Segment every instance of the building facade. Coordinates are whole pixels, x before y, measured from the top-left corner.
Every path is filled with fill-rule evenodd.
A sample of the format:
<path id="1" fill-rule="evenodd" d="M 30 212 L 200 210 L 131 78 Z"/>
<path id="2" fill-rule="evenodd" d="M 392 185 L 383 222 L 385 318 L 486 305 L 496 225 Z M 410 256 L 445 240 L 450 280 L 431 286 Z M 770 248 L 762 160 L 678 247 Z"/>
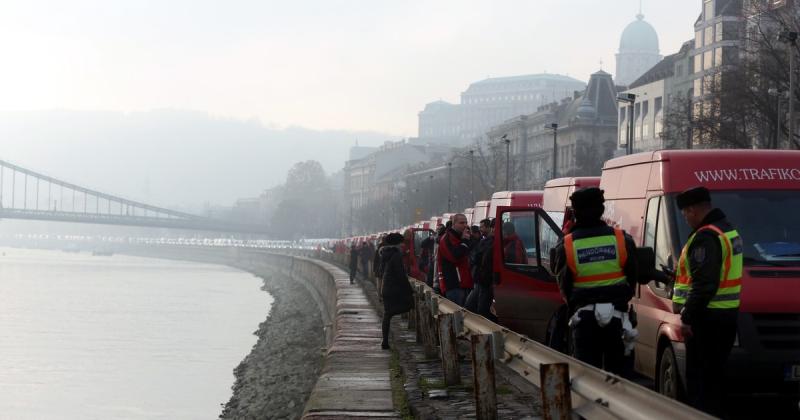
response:
<path id="1" fill-rule="evenodd" d="M 514 118 L 492 128 L 487 134 L 491 142 L 498 143 L 508 138 L 514 172 L 512 190 L 542 189 L 546 181 L 555 177 L 599 175 L 603 162 L 612 156 L 617 144 L 617 113 L 616 96 L 618 91 L 610 74 L 599 71 L 591 75 L 587 88 L 582 92 L 538 108 L 534 113 Z M 555 150 L 556 174 L 552 171 Z M 557 133 L 551 128 L 553 123 L 557 124 Z"/>
<path id="2" fill-rule="evenodd" d="M 489 78 L 471 84 L 461 95 L 460 104 L 452 104 L 442 101 L 427 104 L 424 110 L 419 113 L 419 141 L 434 144 L 447 144 L 455 146 L 462 146 L 470 144 L 483 137 L 488 129 L 510 118 L 535 112 L 540 106 L 566 96 L 570 96 L 576 91 L 582 91 L 586 86 L 584 82 L 567 76 L 552 74 L 535 74 L 520 76 Z"/>
<path id="3" fill-rule="evenodd" d="M 632 83 L 624 93 L 635 94 L 635 102 L 632 106 L 626 103 L 619 103 L 618 134 L 618 146 L 621 150 L 626 148 L 630 130 L 631 109 L 633 111 L 634 125 L 634 152 L 685 147 L 687 139 L 676 133 L 671 137 L 665 130 L 665 117 L 670 110 L 684 107 L 693 96 L 693 41 L 686 41 L 678 53 L 667 56 Z"/>
<path id="4" fill-rule="evenodd" d="M 631 23 L 624 29 L 620 41 L 619 50 L 616 56 L 616 83 L 627 87 L 661 60 L 658 35 L 653 27 L 644 20 L 644 15 L 640 13 L 636 16 L 636 20 Z"/>

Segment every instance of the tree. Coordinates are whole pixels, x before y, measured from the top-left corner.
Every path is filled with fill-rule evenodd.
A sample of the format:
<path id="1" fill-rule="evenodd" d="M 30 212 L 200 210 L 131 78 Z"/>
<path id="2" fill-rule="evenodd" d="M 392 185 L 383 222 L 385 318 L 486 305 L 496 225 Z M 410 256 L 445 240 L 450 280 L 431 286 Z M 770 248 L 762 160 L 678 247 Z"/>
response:
<path id="1" fill-rule="evenodd" d="M 285 194 L 272 217 L 271 223 L 272 229 L 277 236 L 284 239 L 296 239 L 306 237 L 322 238 L 335 236 L 339 227 L 334 223 L 337 219 L 337 206 L 334 205 L 335 199 L 324 170 L 319 162 L 311 160 L 297 163 L 288 171 L 284 190 Z"/>

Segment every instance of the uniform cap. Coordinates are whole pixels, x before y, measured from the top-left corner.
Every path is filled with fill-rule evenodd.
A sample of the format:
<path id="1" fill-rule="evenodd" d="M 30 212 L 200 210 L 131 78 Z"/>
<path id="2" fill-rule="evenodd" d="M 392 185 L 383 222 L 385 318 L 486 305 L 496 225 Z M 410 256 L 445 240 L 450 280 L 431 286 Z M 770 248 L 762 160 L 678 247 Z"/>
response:
<path id="1" fill-rule="evenodd" d="M 404 236 L 398 233 L 392 233 L 388 235 L 387 235 L 385 239 L 385 243 L 390 246 L 402 244 L 404 240 Z"/>
<path id="2" fill-rule="evenodd" d="M 676 202 L 679 209 L 683 209 L 696 204 L 707 202 L 711 202 L 710 191 L 706 188 L 701 186 L 689 189 L 681 193 L 676 196 Z"/>
<path id="3" fill-rule="evenodd" d="M 580 209 L 594 207 L 603 205 L 604 201 L 604 191 L 596 187 L 587 187 L 574 192 L 570 197 L 573 209 Z"/>

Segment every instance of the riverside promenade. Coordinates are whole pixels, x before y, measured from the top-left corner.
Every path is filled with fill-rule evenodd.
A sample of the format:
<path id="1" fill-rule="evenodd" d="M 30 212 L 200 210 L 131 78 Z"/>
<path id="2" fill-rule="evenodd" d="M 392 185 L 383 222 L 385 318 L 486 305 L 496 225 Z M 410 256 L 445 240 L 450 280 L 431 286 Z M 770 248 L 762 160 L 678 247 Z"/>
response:
<path id="1" fill-rule="evenodd" d="M 303 419 L 342 419 L 349 418 L 400 419 L 393 407 L 390 373 L 390 352 L 381 349 L 381 318 L 368 299 L 363 289 L 357 284 L 350 284 L 348 274 L 334 265 L 316 261 L 321 266 L 331 273 L 335 282 L 337 297 L 335 330 L 332 343 L 328 349 L 321 374 L 307 402 Z"/>

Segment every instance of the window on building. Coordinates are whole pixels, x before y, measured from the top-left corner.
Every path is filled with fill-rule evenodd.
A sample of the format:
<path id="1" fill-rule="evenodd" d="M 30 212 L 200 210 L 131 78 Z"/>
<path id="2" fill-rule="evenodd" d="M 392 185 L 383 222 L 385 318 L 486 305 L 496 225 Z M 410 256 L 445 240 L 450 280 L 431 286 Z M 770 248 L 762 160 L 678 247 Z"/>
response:
<path id="1" fill-rule="evenodd" d="M 713 66 L 713 50 L 709 50 L 703 53 L 703 69 L 706 70 L 711 69 Z"/>
<path id="2" fill-rule="evenodd" d="M 702 96 L 703 92 L 703 89 L 702 78 L 698 78 L 693 81 L 694 88 L 693 86 L 694 96 L 697 97 Z"/>
<path id="3" fill-rule="evenodd" d="M 715 25 L 716 26 L 715 31 L 715 42 L 721 42 L 723 39 L 723 24 L 724 23 L 720 22 Z"/>
<path id="4" fill-rule="evenodd" d="M 635 140 L 641 139 L 641 103 L 636 103 L 634 110 L 634 117 L 635 131 L 634 136 Z"/>
<path id="5" fill-rule="evenodd" d="M 663 97 L 657 97 L 654 101 L 654 137 L 659 138 L 663 131 Z"/>
<path id="6" fill-rule="evenodd" d="M 723 49 L 720 47 L 714 49 L 714 66 L 717 67 L 721 66 L 723 63 Z"/>
<path id="7" fill-rule="evenodd" d="M 710 25 L 705 28 L 704 37 L 704 46 L 706 46 L 711 45 L 714 41 L 714 25 Z"/>
<path id="8" fill-rule="evenodd" d="M 682 77 L 683 75 L 683 66 L 682 64 L 678 64 L 676 67 L 675 72 L 676 77 Z"/>
<path id="9" fill-rule="evenodd" d="M 650 138 L 650 127 L 651 129 L 649 110 L 649 100 L 642 101 L 642 139 L 646 139 Z"/>
<path id="10" fill-rule="evenodd" d="M 694 63 L 694 73 L 701 73 L 703 69 L 702 66 L 702 55 L 697 55 L 693 57 Z"/>
<path id="11" fill-rule="evenodd" d="M 714 18 L 714 0 L 704 0 L 704 18 L 706 21 L 710 20 Z"/>
<path id="12" fill-rule="evenodd" d="M 695 32 L 695 49 L 700 49 L 703 45 L 703 32 L 704 31 L 700 30 Z"/>

